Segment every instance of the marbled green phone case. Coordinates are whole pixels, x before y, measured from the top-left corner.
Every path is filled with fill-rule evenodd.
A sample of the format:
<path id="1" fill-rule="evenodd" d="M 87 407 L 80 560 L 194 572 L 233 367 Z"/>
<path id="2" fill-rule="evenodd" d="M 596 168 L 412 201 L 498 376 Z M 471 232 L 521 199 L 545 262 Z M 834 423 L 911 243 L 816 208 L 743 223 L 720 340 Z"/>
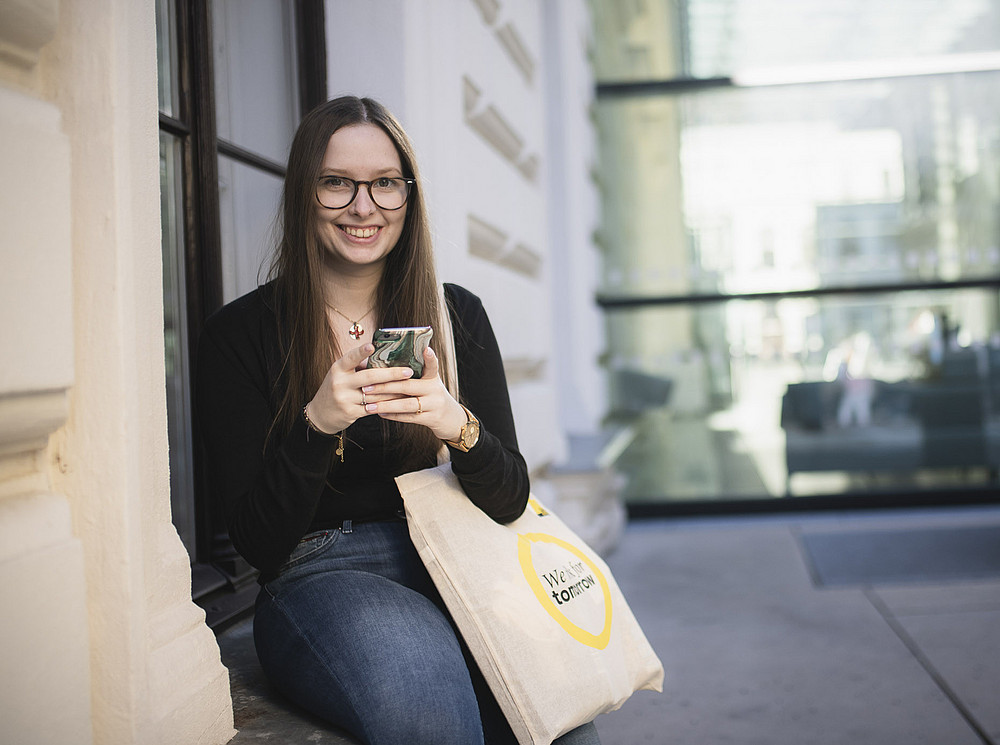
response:
<path id="1" fill-rule="evenodd" d="M 423 356 L 433 336 L 433 329 L 429 326 L 421 327 L 391 328 L 378 329 L 374 332 L 373 339 L 375 350 L 369 358 L 368 367 L 390 367 L 409 366 L 414 372 L 413 378 L 421 378 L 424 365 Z"/>

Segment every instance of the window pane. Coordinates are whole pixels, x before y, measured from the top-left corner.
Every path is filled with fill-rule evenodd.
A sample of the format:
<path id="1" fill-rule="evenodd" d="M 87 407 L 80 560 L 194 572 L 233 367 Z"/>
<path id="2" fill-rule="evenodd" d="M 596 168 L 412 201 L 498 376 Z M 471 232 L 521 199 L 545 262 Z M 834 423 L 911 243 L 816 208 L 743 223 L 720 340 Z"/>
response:
<path id="1" fill-rule="evenodd" d="M 228 302 L 254 289 L 266 278 L 268 263 L 274 243 L 274 228 L 282 187 L 282 179 L 265 172 L 250 167 L 220 155 L 218 165 L 224 302 Z"/>
<path id="2" fill-rule="evenodd" d="M 191 409 L 188 367 L 188 348 L 182 211 L 181 144 L 177 138 L 160 132 L 161 249 L 164 310 L 164 333 L 171 495 L 171 505 L 174 523 L 191 556 L 195 555 L 195 532 L 193 508 L 193 478 L 191 432 Z"/>
<path id="3" fill-rule="evenodd" d="M 854 0 L 797 0 L 793 2 L 750 0 L 649 0 L 641 3 L 618 0 L 592 0 L 595 35 L 594 54 L 600 81 L 615 82 L 682 77 L 741 77 L 760 70 L 782 70 L 800 77 L 832 76 L 843 79 L 871 73 L 875 68 L 889 69 L 914 68 L 931 58 L 950 54 L 979 55 L 960 64 L 981 65 L 981 57 L 1000 50 L 1000 5 L 994 0 L 889 0 L 861 4 Z"/>
<path id="4" fill-rule="evenodd" d="M 176 28 L 176 8 L 173 0 L 156 0 L 155 12 L 157 43 L 159 111 L 176 118 L 179 112 L 178 63 Z"/>
<path id="5" fill-rule="evenodd" d="M 654 0 L 650 2 L 623 2 L 619 0 L 592 0 L 591 7 L 595 40 L 592 50 L 598 79 L 602 81 L 618 82 L 649 79 L 660 80 L 682 75 L 681 55 L 675 52 L 676 31 L 680 18 L 676 4 L 667 0 Z"/>
<path id="6" fill-rule="evenodd" d="M 284 165 L 297 124 L 299 107 L 292 0 L 212 0 L 216 118 L 219 137 Z"/>
<path id="7" fill-rule="evenodd" d="M 606 190 L 604 240 L 608 247 L 605 290 L 615 295 L 781 292 L 854 285 L 988 279 L 996 276 L 1000 261 L 1000 129 L 1000 101 L 993 93 L 1000 85 L 1000 72 L 711 92 L 697 95 L 602 102 L 598 107 L 604 150 L 601 177 L 614 186 Z"/>
<path id="8" fill-rule="evenodd" d="M 697 76 L 731 75 L 752 68 L 819 66 L 934 56 L 948 53 L 992 51 L 1000 48 L 1000 16 L 996 3 L 988 0 L 888 0 L 863 4 L 852 0 L 797 0 L 793 2 L 761 2 L 757 0 L 688 0 L 683 5 L 686 13 L 685 36 L 691 74 Z"/>
<path id="9" fill-rule="evenodd" d="M 867 296 L 748 301 L 609 312 L 608 325 L 611 352 L 613 419 L 633 427 L 636 437 L 617 464 L 629 478 L 625 497 L 634 502 L 771 497 L 986 486 L 1000 465 L 1000 297 L 994 288 L 956 291 L 916 291 Z"/>

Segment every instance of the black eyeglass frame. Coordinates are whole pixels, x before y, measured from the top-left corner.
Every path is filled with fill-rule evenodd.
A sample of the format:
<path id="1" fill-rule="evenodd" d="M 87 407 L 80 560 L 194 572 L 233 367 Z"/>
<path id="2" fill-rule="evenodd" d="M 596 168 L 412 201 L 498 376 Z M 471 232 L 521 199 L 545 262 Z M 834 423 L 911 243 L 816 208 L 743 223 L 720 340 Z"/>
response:
<path id="1" fill-rule="evenodd" d="M 371 200 L 378 208 L 388 211 L 395 211 L 403 208 L 407 203 L 411 190 L 417 183 L 416 179 L 404 177 L 380 177 L 376 179 L 367 181 L 361 181 L 342 176 L 323 175 L 317 178 L 315 194 L 318 203 L 326 209 L 345 209 L 356 199 L 360 186 L 365 185 Z M 350 182 L 354 188 L 351 196 L 344 205 L 337 207 L 330 207 L 322 203 L 319 196 L 319 188 L 322 181 L 329 178 L 337 178 L 345 182 Z M 372 183 L 385 179 L 405 182 L 406 188 L 403 203 L 394 208 L 383 207 L 375 197 L 372 191 Z"/>

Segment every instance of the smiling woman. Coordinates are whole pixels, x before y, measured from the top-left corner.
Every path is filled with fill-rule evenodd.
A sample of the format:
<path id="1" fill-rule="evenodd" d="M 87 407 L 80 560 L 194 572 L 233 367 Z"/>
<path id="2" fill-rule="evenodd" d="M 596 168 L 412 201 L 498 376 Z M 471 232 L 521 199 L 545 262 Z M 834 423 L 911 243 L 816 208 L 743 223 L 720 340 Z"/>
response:
<path id="1" fill-rule="evenodd" d="M 499 347 L 479 298 L 461 287 L 445 285 L 443 302 L 434 271 L 430 235 L 412 147 L 396 120 L 375 100 L 344 97 L 320 105 L 303 119 L 291 148 L 282 205 L 282 233 L 268 283 L 224 308 L 207 322 L 200 342 L 197 400 L 207 471 L 213 493 L 220 499 L 234 546 L 262 574 L 254 621 L 255 643 L 262 668 L 275 686 L 300 705 L 372 743 L 515 743 L 512 731 L 467 651 L 409 537 L 395 476 L 435 465 L 437 452 L 447 445 L 454 472 L 471 502 L 497 522 L 509 522 L 523 513 L 529 490 L 527 467 L 519 451 Z M 436 326 L 445 312 L 455 330 L 454 355 L 463 386 L 460 403 L 446 388 L 446 346 L 438 333 L 423 356 L 423 374 L 417 380 L 409 367 L 367 368 L 372 336 L 379 327 Z M 564 744 L 597 743 L 596 729 L 590 724 L 567 735 Z"/>

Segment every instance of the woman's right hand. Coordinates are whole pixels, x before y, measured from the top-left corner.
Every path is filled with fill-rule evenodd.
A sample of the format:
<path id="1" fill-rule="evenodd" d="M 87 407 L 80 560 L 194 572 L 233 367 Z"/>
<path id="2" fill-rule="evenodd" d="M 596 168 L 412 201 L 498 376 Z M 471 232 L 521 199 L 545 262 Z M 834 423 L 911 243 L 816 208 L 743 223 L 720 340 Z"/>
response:
<path id="1" fill-rule="evenodd" d="M 362 365 L 374 350 L 373 344 L 365 344 L 348 351 L 332 365 L 315 395 L 305 408 L 309 422 L 322 431 L 331 434 L 344 430 L 358 419 L 369 414 L 366 410 L 362 387 L 382 383 L 404 380 L 412 376 L 412 370 L 407 367 L 368 368 Z"/>

